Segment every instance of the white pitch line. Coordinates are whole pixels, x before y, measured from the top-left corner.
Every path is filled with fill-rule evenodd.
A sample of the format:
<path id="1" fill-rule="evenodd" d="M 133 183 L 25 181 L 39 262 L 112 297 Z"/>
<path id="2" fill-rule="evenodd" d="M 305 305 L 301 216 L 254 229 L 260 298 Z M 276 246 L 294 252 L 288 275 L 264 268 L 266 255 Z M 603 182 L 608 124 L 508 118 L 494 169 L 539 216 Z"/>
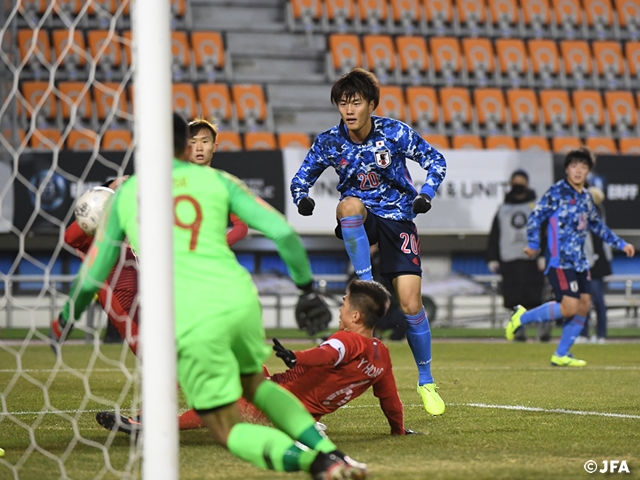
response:
<path id="1" fill-rule="evenodd" d="M 516 371 L 557 371 L 568 372 L 566 371 L 576 372 L 592 370 L 608 370 L 633 371 L 640 370 L 640 366 L 589 366 L 582 369 L 564 369 L 550 365 L 545 367 L 510 366 L 484 366 L 480 365 L 476 367 L 468 366 L 449 366 L 445 365 L 434 367 L 438 370 L 446 371 L 447 370 L 460 370 L 477 371 L 481 370 L 486 371 L 507 371 L 511 370 Z M 403 366 L 395 367 L 394 365 L 393 370 L 413 370 L 417 368 L 414 366 Z"/>

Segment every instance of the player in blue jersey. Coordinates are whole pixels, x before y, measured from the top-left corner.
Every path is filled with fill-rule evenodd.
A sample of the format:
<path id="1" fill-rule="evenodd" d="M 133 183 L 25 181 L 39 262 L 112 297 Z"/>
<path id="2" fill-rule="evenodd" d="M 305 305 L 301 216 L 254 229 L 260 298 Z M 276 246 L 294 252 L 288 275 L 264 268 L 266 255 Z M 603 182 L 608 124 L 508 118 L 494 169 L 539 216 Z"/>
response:
<path id="1" fill-rule="evenodd" d="M 378 243 L 381 259 L 381 273 L 391 279 L 402 310 L 408 323 L 407 338 L 417 364 L 419 374 L 418 389 L 427 412 L 433 415 L 441 415 L 446 407 L 438 393 L 431 371 L 431 334 L 421 295 L 421 266 L 419 237 L 413 220 L 417 214 L 429 212 L 431 201 L 445 176 L 446 164 L 444 157 L 409 126 L 397 120 L 371 115 L 379 103 L 380 91 L 375 75 L 357 67 L 339 79 L 332 87 L 331 100 L 338 108 L 341 118 L 340 123 L 317 137 L 291 184 L 291 193 L 301 215 L 312 215 L 315 204 L 308 192 L 324 170 L 332 166 L 339 177 L 338 190 L 341 196 L 337 209 L 336 235 L 342 240 L 359 279 L 372 280 L 370 253 L 370 245 Z M 406 165 L 407 159 L 418 162 L 428 173 L 420 192 L 416 191 Z"/>
<path id="2" fill-rule="evenodd" d="M 602 221 L 596 211 L 592 196 L 585 187 L 586 177 L 595 163 L 591 152 L 585 148 L 569 151 L 564 160 L 566 178 L 552 185 L 543 196 L 529 217 L 527 225 L 528 246 L 524 250 L 529 257 L 534 257 L 540 249 L 540 231 L 544 222 L 548 222 L 546 252 L 547 264 L 546 273 L 555 292 L 556 300 L 527 311 L 523 306 L 516 307 L 506 328 L 506 339 L 512 340 L 517 330 L 528 323 L 565 319 L 562 335 L 557 348 L 551 359 L 551 365 L 559 366 L 584 367 L 586 362 L 573 357 L 569 351 L 583 327 L 590 305 L 591 282 L 588 261 L 585 254 L 584 245 L 588 229 L 600 237 L 603 241 L 624 252 L 629 258 L 635 254 L 635 248 L 614 234 Z"/>

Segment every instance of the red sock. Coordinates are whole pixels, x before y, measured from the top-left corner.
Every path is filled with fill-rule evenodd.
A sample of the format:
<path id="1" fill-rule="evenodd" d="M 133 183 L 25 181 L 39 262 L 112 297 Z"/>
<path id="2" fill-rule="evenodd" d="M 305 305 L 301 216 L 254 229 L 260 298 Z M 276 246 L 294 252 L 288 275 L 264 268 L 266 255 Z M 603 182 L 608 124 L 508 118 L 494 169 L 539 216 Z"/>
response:
<path id="1" fill-rule="evenodd" d="M 238 406 L 240 413 L 241 420 L 248 423 L 257 424 L 267 425 L 270 423 L 266 416 L 256 407 L 252 403 L 241 397 L 238 401 Z"/>
<path id="2" fill-rule="evenodd" d="M 205 426 L 195 410 L 191 409 L 179 416 L 179 430 L 187 430 L 201 428 Z"/>

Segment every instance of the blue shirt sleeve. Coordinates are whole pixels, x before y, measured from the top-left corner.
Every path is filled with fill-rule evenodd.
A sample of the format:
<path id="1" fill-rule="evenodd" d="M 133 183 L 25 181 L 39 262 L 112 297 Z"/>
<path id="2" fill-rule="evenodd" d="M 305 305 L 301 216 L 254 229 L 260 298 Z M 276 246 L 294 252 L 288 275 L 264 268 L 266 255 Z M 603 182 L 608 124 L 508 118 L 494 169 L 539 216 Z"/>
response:
<path id="1" fill-rule="evenodd" d="M 542 197 L 528 218 L 527 225 L 527 233 L 528 247 L 534 250 L 540 250 L 540 231 L 543 223 L 551 217 L 558 207 L 558 196 L 554 194 L 555 189 L 552 186 Z"/>
<path id="2" fill-rule="evenodd" d="M 315 183 L 324 170 L 330 166 L 330 162 L 322 152 L 320 145 L 321 143 L 320 135 L 314 142 L 306 156 L 301 166 L 291 181 L 290 189 L 294 204 L 298 204 L 301 198 L 309 195 L 309 190 Z"/>
<path id="3" fill-rule="evenodd" d="M 423 138 L 416 131 L 409 127 L 406 127 L 407 132 L 402 137 L 406 142 L 404 148 L 406 153 L 406 157 L 420 164 L 422 168 L 427 171 L 427 176 L 425 182 L 420 190 L 420 194 L 425 194 L 433 199 L 446 174 L 446 161 L 443 155 L 438 151 Z"/>

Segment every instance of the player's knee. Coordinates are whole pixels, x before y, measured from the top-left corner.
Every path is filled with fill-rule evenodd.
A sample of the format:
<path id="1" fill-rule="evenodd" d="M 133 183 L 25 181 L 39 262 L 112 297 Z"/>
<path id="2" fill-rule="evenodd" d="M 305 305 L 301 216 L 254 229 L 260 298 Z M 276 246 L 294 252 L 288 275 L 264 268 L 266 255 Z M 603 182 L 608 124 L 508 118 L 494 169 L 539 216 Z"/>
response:
<path id="1" fill-rule="evenodd" d="M 361 200 L 355 197 L 346 197 L 339 202 L 336 210 L 338 218 L 343 218 L 349 216 L 359 215 L 363 215 L 363 219 L 366 215 L 366 210 Z"/>
<path id="2" fill-rule="evenodd" d="M 564 297 L 561 303 L 561 313 L 564 318 L 570 318 L 579 313 L 579 300 L 569 297 Z"/>

